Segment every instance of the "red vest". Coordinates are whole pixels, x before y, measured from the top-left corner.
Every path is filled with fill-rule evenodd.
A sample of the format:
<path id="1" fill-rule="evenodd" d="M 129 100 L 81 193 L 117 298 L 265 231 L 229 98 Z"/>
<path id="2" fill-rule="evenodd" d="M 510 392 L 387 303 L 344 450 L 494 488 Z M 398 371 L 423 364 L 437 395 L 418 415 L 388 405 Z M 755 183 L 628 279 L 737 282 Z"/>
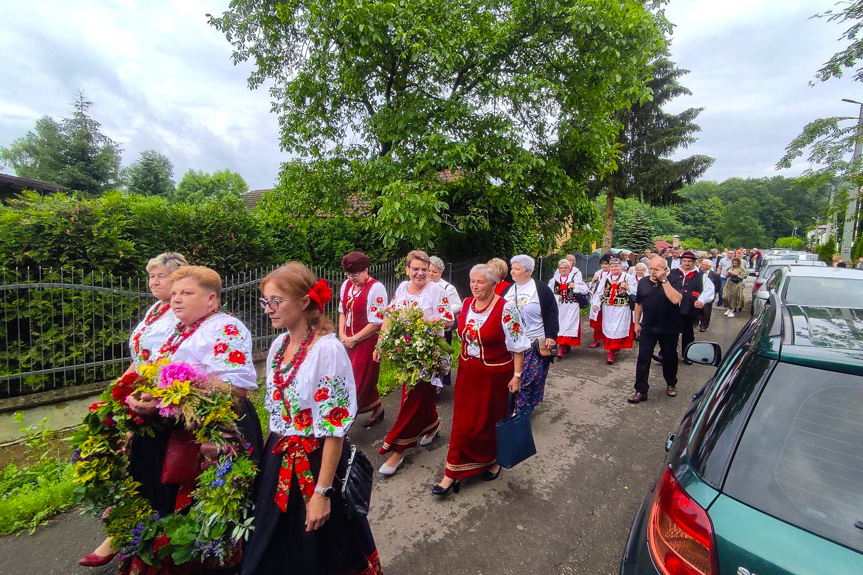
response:
<path id="1" fill-rule="evenodd" d="M 505 334 L 501 322 L 505 300 L 501 297 L 495 305 L 486 320 L 478 331 L 474 330 L 476 342 L 480 349 L 480 358 L 478 359 L 467 355 L 467 344 L 463 343 L 460 357 L 460 362 L 472 360 L 482 362 L 490 372 L 503 372 L 512 369 L 514 362 L 511 352 L 506 348 Z M 467 315 L 474 298 L 469 296 L 464 302 L 459 318 L 458 327 L 458 333 L 463 342 L 466 342 L 468 337 L 474 338 L 468 335 Z"/>
<path id="2" fill-rule="evenodd" d="M 371 286 L 377 281 L 370 277 L 356 297 L 351 297 L 351 293 L 353 285 L 349 280 L 342 296 L 343 307 L 347 319 L 349 309 L 351 316 L 351 324 L 345 326 L 346 335 L 352 336 L 359 332 L 370 323 L 367 316 L 368 302 L 368 296 Z"/>

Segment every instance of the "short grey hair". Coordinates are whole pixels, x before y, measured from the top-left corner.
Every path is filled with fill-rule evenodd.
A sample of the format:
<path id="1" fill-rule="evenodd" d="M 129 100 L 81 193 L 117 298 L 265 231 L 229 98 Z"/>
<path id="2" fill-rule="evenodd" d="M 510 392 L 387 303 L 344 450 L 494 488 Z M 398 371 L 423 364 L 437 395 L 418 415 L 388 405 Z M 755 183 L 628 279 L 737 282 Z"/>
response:
<path id="1" fill-rule="evenodd" d="M 636 270 L 641 269 L 645 275 L 648 274 L 648 268 L 646 264 L 642 262 L 638 262 L 634 267 Z"/>
<path id="2" fill-rule="evenodd" d="M 522 269 L 531 274 L 535 268 L 535 259 L 525 254 L 518 254 L 520 255 L 513 256 L 510 261 L 511 266 L 518 263 Z"/>
<path id="3" fill-rule="evenodd" d="M 149 260 L 146 266 L 146 271 L 149 272 L 154 268 L 159 267 L 165 267 L 172 273 L 183 266 L 188 266 L 189 264 L 185 257 L 181 254 L 176 252 L 167 252 L 160 254 Z"/>
<path id="4" fill-rule="evenodd" d="M 498 272 L 487 264 L 477 264 L 470 269 L 469 277 L 470 277 L 476 274 L 480 274 L 484 275 L 492 286 L 496 285 L 500 281 Z"/>
<path id="5" fill-rule="evenodd" d="M 703 258 L 701 262 L 703 264 L 707 264 L 709 268 L 712 268 L 713 266 L 713 261 L 709 259 L 705 258 Z"/>
<path id="6" fill-rule="evenodd" d="M 437 256 L 430 256 L 429 260 L 431 265 L 435 266 L 437 268 L 442 272 L 444 272 L 446 268 L 445 264 L 441 258 Z"/>
<path id="7" fill-rule="evenodd" d="M 558 260 L 557 266 L 564 265 L 572 270 L 573 266 L 573 265 L 570 261 L 565 258 Z"/>

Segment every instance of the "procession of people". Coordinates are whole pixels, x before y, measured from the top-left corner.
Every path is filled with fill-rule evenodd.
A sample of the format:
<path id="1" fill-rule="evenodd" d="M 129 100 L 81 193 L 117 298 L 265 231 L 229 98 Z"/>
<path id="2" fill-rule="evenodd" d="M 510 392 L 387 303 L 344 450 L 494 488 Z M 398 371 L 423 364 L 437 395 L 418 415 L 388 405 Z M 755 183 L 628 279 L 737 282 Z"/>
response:
<path id="1" fill-rule="evenodd" d="M 743 261 L 729 250 L 727 259 L 676 249 L 666 258 L 650 254 L 622 254 L 605 254 L 588 285 L 572 254 L 558 261 L 553 277 L 546 284 L 535 277 L 536 260 L 525 253 L 475 266 L 469 272 L 470 295 L 463 300 L 453 284 L 441 277 L 447 268 L 442 259 L 415 249 L 405 256 L 404 280 L 390 297 L 384 284 L 371 275 L 372 260 L 362 252 L 348 252 L 341 261 L 345 281 L 331 287 L 301 263 L 291 262 L 274 270 L 260 282 L 261 305 L 272 326 L 280 331 L 267 354 L 264 396 L 268 431 L 265 438 L 247 391 L 258 388 L 252 357 L 252 336 L 242 322 L 221 308 L 221 277 L 212 269 L 190 265 L 182 255 L 170 252 L 154 257 L 147 266 L 154 303 L 130 336 L 131 374 L 143 367 L 181 361 L 195 366 L 231 390 L 235 400 L 238 426 L 250 455 L 258 466 L 250 537 L 233 561 L 240 574 L 310 573 L 380 575 L 383 571 L 367 516 L 346 513 L 344 483 L 355 452 L 349 441 L 350 428 L 363 413 L 362 426 L 373 427 L 387 416 L 378 391 L 383 341 L 390 337 L 395 315 L 405 309 L 417 314 L 414 327 L 437 343 L 458 337 L 461 350 L 454 362 L 442 361 L 432 369 L 422 369 L 400 390 L 401 398 L 379 453 L 386 456 L 377 473 L 383 477 L 395 475 L 412 449 L 431 444 L 444 426 L 450 428 L 443 478 L 432 486 L 431 494 L 441 498 L 459 492 L 463 481 L 476 476 L 491 482 L 503 472 L 497 458 L 496 424 L 511 417 L 529 417 L 545 396 L 546 381 L 552 365 L 582 345 L 582 312 L 589 316 L 594 348 L 602 346 L 610 366 L 621 351 L 638 347 L 632 404 L 647 400 L 650 363 L 659 344 L 667 395 L 676 396 L 679 338 L 682 334 L 681 353 L 694 339 L 694 325 L 707 330 L 716 294 L 729 301 L 728 316 L 742 307 Z M 140 485 L 139 492 L 160 515 L 183 513 L 194 503 L 191 486 L 164 482 L 169 440 L 180 430 L 150 396 L 144 395 L 126 399 L 134 415 L 167 422 L 151 437 L 134 437 L 128 448 L 128 472 Z M 79 563 L 85 566 L 105 565 L 117 552 L 110 537 Z M 441 422 L 436 406 L 437 394 L 454 383 L 452 422 Z M 124 573 L 151 573 L 137 557 L 124 556 Z M 338 316 L 328 317 L 324 308 L 335 294 Z M 412 337 L 399 340 L 406 349 Z"/>

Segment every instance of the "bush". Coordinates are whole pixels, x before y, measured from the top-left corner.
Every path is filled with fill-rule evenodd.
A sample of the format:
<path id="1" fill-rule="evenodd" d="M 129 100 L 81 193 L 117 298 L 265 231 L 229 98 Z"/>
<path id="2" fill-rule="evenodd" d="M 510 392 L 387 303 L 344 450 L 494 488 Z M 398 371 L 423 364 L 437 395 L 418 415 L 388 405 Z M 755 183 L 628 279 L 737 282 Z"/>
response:
<path id="1" fill-rule="evenodd" d="M 775 247 L 795 250 L 800 251 L 805 251 L 807 247 L 806 241 L 804 238 L 792 237 L 781 237 L 776 240 Z"/>
<path id="2" fill-rule="evenodd" d="M 828 242 L 824 244 L 819 246 L 816 250 L 820 260 L 830 265 L 832 264 L 832 259 L 833 255 L 837 252 L 836 242 L 831 238 Z"/>

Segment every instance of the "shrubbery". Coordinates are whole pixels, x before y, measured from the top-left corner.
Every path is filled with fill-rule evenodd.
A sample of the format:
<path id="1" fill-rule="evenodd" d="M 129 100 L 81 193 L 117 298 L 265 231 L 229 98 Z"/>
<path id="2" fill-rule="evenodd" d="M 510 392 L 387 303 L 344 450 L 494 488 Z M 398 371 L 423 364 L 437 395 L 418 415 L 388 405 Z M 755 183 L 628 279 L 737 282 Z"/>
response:
<path id="1" fill-rule="evenodd" d="M 790 249 L 798 251 L 805 251 L 807 247 L 805 239 L 796 237 L 781 237 L 776 240 L 775 247 L 780 248 Z"/>
<path id="2" fill-rule="evenodd" d="M 833 255 L 837 253 L 837 247 L 835 242 L 832 238 L 824 244 L 817 247 L 816 251 L 818 255 L 820 260 L 830 265 L 832 264 L 832 259 Z"/>

